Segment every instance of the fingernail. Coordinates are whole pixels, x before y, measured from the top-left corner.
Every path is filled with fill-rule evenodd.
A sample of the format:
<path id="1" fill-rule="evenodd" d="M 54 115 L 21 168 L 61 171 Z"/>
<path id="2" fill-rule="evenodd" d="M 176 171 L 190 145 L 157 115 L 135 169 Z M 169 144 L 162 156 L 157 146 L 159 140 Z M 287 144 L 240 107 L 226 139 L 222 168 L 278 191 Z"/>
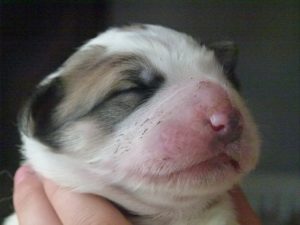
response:
<path id="1" fill-rule="evenodd" d="M 16 172 L 14 179 L 15 183 L 18 184 L 20 183 L 28 177 L 34 174 L 34 173 L 29 166 L 23 165 L 25 166 L 21 166 Z"/>

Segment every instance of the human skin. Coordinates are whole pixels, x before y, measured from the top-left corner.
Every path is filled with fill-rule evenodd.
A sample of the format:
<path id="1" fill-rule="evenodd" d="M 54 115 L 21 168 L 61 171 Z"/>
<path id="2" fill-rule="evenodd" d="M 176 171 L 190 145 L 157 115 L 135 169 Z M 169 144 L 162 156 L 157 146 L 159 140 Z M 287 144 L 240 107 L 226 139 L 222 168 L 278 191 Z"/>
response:
<path id="1" fill-rule="evenodd" d="M 17 216 L 21 225 L 79 225 L 129 225 L 131 224 L 111 203 L 104 199 L 93 195 L 75 193 L 64 188 L 59 187 L 49 180 L 39 177 L 27 166 L 21 166 L 16 173 L 14 181 L 14 191 L 13 198 Z M 240 188 L 235 188 L 229 192 L 231 194 L 238 213 L 238 217 L 241 225 L 261 225 L 260 220 L 250 206 Z"/>
<path id="2" fill-rule="evenodd" d="M 14 190 L 13 199 L 16 212 L 20 225 L 91 225 L 131 225 L 120 212 L 111 204 L 103 198 L 87 194 L 79 194 L 57 186 L 56 184 L 46 179 L 38 178 L 30 168 L 26 166 L 23 166 L 17 170 L 14 181 Z"/>
<path id="3" fill-rule="evenodd" d="M 262 225 L 262 224 L 259 218 L 248 202 L 246 197 L 242 190 L 238 187 L 235 187 L 229 192 L 232 197 L 233 201 L 233 202 L 238 213 L 237 216 L 238 216 L 238 220 L 241 225 Z"/>

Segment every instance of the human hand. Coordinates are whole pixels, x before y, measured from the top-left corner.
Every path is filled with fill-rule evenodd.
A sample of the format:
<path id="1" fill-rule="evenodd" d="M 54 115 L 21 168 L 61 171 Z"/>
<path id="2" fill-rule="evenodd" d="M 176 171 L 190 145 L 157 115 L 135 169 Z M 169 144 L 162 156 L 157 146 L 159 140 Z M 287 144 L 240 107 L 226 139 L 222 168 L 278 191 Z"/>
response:
<path id="1" fill-rule="evenodd" d="M 240 187 L 236 187 L 229 192 L 232 197 L 234 205 L 237 211 L 237 214 L 238 220 L 241 225 L 262 225 L 261 221 L 248 202 L 246 197 Z"/>
<path id="2" fill-rule="evenodd" d="M 99 224 L 103 225 L 107 224 L 130 225 L 130 224 L 125 218 L 111 203 L 100 197 L 87 194 L 78 194 L 59 187 L 52 182 L 46 179 L 39 179 L 33 171 L 27 166 L 21 166 L 18 170 L 15 176 L 14 198 L 14 204 L 20 225 L 80 225 L 93 225 Z M 239 221 L 241 225 L 261 225 L 260 220 L 249 204 L 245 196 L 240 188 L 234 188 L 230 193 L 237 211 Z"/>
<path id="3" fill-rule="evenodd" d="M 13 199 L 16 212 L 20 225 L 103 225 L 131 225 L 120 212 L 110 203 L 106 200 L 100 197 L 87 194 L 83 194 L 75 193 L 59 187 L 52 182 L 44 178 L 39 179 L 35 173 L 27 166 L 23 166 L 16 170 Z"/>

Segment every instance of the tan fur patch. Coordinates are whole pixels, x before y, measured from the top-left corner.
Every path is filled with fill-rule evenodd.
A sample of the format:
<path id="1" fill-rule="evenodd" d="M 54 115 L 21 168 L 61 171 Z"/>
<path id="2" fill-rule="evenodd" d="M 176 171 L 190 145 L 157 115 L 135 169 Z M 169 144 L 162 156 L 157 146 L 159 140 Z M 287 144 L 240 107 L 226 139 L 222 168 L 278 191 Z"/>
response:
<path id="1" fill-rule="evenodd" d="M 74 118 L 83 115 L 91 109 L 94 105 L 100 101 L 113 90 L 120 90 L 133 87 L 134 83 L 130 82 L 122 72 L 130 70 L 139 66 L 148 66 L 146 60 L 136 55 L 130 54 L 121 54 L 109 56 L 105 56 L 105 50 L 96 46 L 95 48 L 91 48 L 77 53 L 67 61 L 61 76 L 65 89 L 65 98 L 61 105 L 57 108 L 56 117 L 60 121 L 64 120 L 71 114 Z"/>

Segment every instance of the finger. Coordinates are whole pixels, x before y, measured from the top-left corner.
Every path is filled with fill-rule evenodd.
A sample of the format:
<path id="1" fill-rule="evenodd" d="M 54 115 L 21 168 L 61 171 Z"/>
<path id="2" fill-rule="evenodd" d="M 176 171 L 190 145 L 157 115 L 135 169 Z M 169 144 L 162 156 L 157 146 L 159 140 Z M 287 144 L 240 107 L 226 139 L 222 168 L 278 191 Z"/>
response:
<path id="1" fill-rule="evenodd" d="M 21 166 L 17 171 L 14 180 L 14 187 L 13 200 L 19 222 L 22 225 L 62 225 L 59 219 L 54 210 L 49 203 L 43 188 L 42 184 L 32 170 L 27 166 Z"/>
<path id="2" fill-rule="evenodd" d="M 53 206 L 59 217 L 64 225 L 94 225 L 98 224 L 105 225 L 111 224 L 126 225 L 131 225 L 120 212 L 111 204 L 107 201 L 97 196 L 86 194 L 82 194 L 76 193 L 66 189 L 59 187 L 52 182 L 48 180 L 44 180 L 44 185 L 46 193 Z"/>
<path id="3" fill-rule="evenodd" d="M 259 218 L 255 212 L 252 208 L 243 192 L 240 187 L 235 187 L 234 189 L 230 191 L 231 197 L 232 195 L 233 202 L 237 211 L 238 220 L 240 224 L 245 225 L 261 225 L 261 222 Z"/>

